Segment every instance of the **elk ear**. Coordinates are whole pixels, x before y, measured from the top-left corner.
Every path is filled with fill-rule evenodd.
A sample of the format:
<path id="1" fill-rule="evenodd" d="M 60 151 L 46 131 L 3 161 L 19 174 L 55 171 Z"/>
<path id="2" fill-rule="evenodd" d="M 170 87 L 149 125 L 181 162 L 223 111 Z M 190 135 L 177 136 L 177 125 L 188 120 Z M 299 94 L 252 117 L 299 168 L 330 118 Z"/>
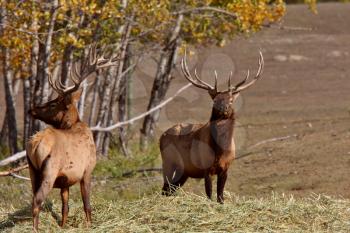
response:
<path id="1" fill-rule="evenodd" d="M 78 89 L 78 90 L 72 93 L 71 96 L 72 103 L 77 103 L 79 100 L 81 96 L 83 90 L 82 89 Z"/>

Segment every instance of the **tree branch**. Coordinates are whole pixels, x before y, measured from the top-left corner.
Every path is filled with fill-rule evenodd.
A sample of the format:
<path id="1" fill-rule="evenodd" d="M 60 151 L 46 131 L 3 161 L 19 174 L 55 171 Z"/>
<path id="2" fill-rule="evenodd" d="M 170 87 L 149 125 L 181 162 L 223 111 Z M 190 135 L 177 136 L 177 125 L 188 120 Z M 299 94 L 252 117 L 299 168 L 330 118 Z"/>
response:
<path id="1" fill-rule="evenodd" d="M 22 166 L 11 169 L 7 171 L 0 172 L 0 177 L 3 176 L 8 176 L 12 175 L 12 173 L 18 172 L 27 168 L 28 168 L 28 164 L 24 165 L 22 165 Z"/>
<path id="2" fill-rule="evenodd" d="M 183 91 L 192 85 L 192 84 L 189 83 L 181 88 L 171 97 L 164 101 L 160 104 L 154 107 L 148 111 L 141 114 L 135 117 L 123 122 L 119 122 L 113 125 L 106 127 L 100 127 L 99 125 L 89 128 L 93 131 L 108 132 L 118 128 L 125 125 L 130 124 L 131 124 L 136 121 L 139 120 L 152 113 L 163 107 L 170 102 L 178 95 Z"/>
<path id="3" fill-rule="evenodd" d="M 261 145 L 264 144 L 277 141 L 282 141 L 286 140 L 290 138 L 297 137 L 298 135 L 296 134 L 292 134 L 294 135 L 290 135 L 282 137 L 277 137 L 264 140 L 257 143 L 247 148 L 250 149 L 251 149 Z"/>
<path id="4" fill-rule="evenodd" d="M 235 19 L 237 19 L 237 14 L 231 12 L 218 8 L 208 6 L 202 7 L 201 7 L 189 9 L 186 9 L 172 13 L 175 15 L 184 14 L 190 14 L 195 12 L 206 11 L 211 11 L 227 15 L 233 17 Z"/>

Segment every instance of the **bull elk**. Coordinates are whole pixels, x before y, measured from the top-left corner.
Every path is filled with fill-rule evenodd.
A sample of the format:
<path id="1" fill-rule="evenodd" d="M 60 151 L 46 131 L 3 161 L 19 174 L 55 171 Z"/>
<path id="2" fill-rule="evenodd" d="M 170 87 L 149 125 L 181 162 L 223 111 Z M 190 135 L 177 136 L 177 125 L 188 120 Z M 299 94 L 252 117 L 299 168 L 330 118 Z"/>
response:
<path id="1" fill-rule="evenodd" d="M 26 149 L 33 194 L 32 212 L 33 216 L 33 228 L 37 232 L 39 217 L 40 207 L 42 203 L 53 188 L 57 188 L 61 189 L 62 208 L 62 218 L 61 227 L 65 225 L 67 219 L 68 211 L 69 187 L 80 181 L 81 194 L 83 201 L 86 218 L 88 226 L 91 222 L 90 189 L 91 181 L 91 175 L 96 163 L 96 151 L 92 133 L 87 125 L 80 120 L 76 105 L 81 95 L 80 84 L 92 73 L 98 69 L 114 65 L 117 57 L 106 58 L 97 56 L 96 50 L 96 46 L 91 46 L 87 58 L 82 63 L 79 72 L 76 64 L 74 64 L 69 78 L 73 81 L 74 85 L 70 87 L 65 87 L 60 80 L 53 81 L 51 74 L 49 77 L 49 84 L 58 95 L 57 98 L 46 103 L 41 106 L 35 106 L 30 109 L 29 113 L 33 118 L 38 119 L 52 126 L 37 133 L 28 141 Z"/>
<path id="2" fill-rule="evenodd" d="M 228 168 L 235 157 L 235 145 L 233 136 L 235 119 L 233 104 L 240 92 L 253 85 L 261 76 L 264 64 L 262 53 L 260 51 L 259 66 L 256 76 L 251 81 L 247 83 L 249 76 L 249 70 L 244 80 L 233 86 L 231 84 L 232 71 L 228 80 L 228 89 L 225 91 L 218 91 L 217 84 L 217 75 L 215 71 L 215 83 L 214 87 L 200 79 L 195 69 L 194 78 L 190 73 L 186 61 L 186 52 L 181 64 L 181 68 L 185 78 L 196 87 L 207 90 L 213 101 L 213 105 L 210 119 L 208 123 L 204 124 L 178 124 L 170 128 L 161 135 L 160 142 L 160 147 L 162 159 L 164 185 L 162 191 L 163 195 L 169 195 L 173 193 L 175 188 L 183 185 L 189 177 L 194 178 L 205 178 L 205 190 L 207 195 L 211 200 L 212 192 L 212 176 L 217 174 L 217 201 L 222 204 L 224 200 L 223 192 L 227 177 Z"/>

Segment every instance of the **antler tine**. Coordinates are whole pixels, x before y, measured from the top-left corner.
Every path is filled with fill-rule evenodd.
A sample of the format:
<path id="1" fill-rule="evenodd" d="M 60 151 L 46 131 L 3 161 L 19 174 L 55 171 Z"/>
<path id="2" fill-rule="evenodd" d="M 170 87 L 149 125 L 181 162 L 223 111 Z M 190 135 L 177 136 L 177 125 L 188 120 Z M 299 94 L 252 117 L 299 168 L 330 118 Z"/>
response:
<path id="1" fill-rule="evenodd" d="M 208 90 L 207 89 L 203 84 L 202 84 L 195 81 L 191 75 L 188 68 L 186 60 L 187 54 L 185 49 L 185 53 L 184 56 L 181 61 L 181 69 L 185 78 L 191 83 L 195 86 L 200 88 Z M 196 69 L 195 72 L 196 74 Z M 196 78 L 197 80 L 197 75 Z"/>
<path id="2" fill-rule="evenodd" d="M 97 48 L 97 44 L 95 43 L 90 46 L 88 55 L 89 57 L 89 64 L 92 65 L 97 63 L 97 54 L 96 50 Z"/>
<path id="3" fill-rule="evenodd" d="M 59 78 L 60 79 L 56 80 L 57 85 L 61 88 L 60 89 L 64 90 L 65 88 L 66 90 L 66 86 L 63 84 L 61 79 Z"/>
<path id="4" fill-rule="evenodd" d="M 50 72 L 48 75 L 48 80 L 50 85 L 53 89 L 53 90 L 59 94 L 63 94 L 63 89 L 62 89 L 56 85 L 58 84 L 52 80 L 52 75 Z"/>
<path id="5" fill-rule="evenodd" d="M 217 93 L 217 78 L 218 80 L 217 72 L 218 71 L 214 70 L 215 78 L 215 83 L 214 88 Z"/>
<path id="6" fill-rule="evenodd" d="M 89 49 L 87 55 L 82 61 L 79 70 L 77 63 L 73 63 L 70 72 L 70 78 L 74 84 L 72 86 L 68 87 L 62 84 L 61 80 L 53 82 L 52 77 L 49 77 L 49 82 L 53 89 L 61 95 L 65 95 L 78 90 L 80 85 L 87 77 L 98 69 L 105 68 L 111 66 L 117 65 L 118 55 L 112 56 L 108 59 L 104 58 L 104 56 L 99 57 L 97 50 L 97 45 L 98 44 L 94 43 L 89 46 Z"/>
<path id="7" fill-rule="evenodd" d="M 186 50 L 185 53 L 184 57 L 181 61 L 181 69 L 185 78 L 194 85 L 198 87 L 202 87 L 202 86 L 195 82 L 191 76 L 188 70 L 188 67 L 187 66 L 185 56 L 186 58 Z"/>
<path id="8" fill-rule="evenodd" d="M 196 87 L 204 89 L 208 91 L 212 91 L 214 90 L 213 87 L 200 79 L 197 74 L 197 70 L 196 69 L 194 70 L 195 78 L 193 78 L 189 71 L 187 64 L 187 53 L 185 49 L 185 53 L 184 56 L 181 61 L 181 69 L 183 73 L 185 78 Z"/>
<path id="9" fill-rule="evenodd" d="M 234 89 L 236 89 L 243 85 L 249 78 L 250 74 L 250 70 L 248 68 L 247 73 L 247 74 L 245 78 L 235 86 L 234 85 Z"/>
<path id="10" fill-rule="evenodd" d="M 260 53 L 259 60 L 258 59 L 259 67 L 257 73 L 253 79 L 253 80 L 248 83 L 244 85 L 243 85 L 247 80 L 249 76 L 249 69 L 246 77 L 243 81 L 236 85 L 234 90 L 233 93 L 237 93 L 249 87 L 255 83 L 261 76 L 262 72 L 263 72 L 264 62 L 263 56 L 261 51 L 258 53 Z"/>
<path id="11" fill-rule="evenodd" d="M 232 89 L 231 85 L 231 81 L 233 74 L 233 72 L 231 71 L 229 76 L 228 83 L 228 87 L 231 92 Z"/>
<path id="12" fill-rule="evenodd" d="M 207 88 L 211 90 L 214 90 L 214 88 L 209 84 L 202 80 L 201 80 L 197 74 L 197 70 L 196 69 L 194 70 L 195 78 L 196 80 Z"/>
<path id="13" fill-rule="evenodd" d="M 80 72 L 79 72 L 77 64 L 73 64 L 72 67 L 71 71 L 71 75 L 70 77 L 74 84 L 79 84 L 81 81 L 81 75 L 82 69 L 80 69 Z"/>

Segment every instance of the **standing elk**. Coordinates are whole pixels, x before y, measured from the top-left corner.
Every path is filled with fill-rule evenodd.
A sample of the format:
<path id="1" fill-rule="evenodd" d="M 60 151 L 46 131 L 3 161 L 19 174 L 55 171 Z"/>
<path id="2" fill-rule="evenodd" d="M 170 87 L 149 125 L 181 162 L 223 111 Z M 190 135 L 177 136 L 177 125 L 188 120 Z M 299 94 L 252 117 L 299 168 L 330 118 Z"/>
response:
<path id="1" fill-rule="evenodd" d="M 61 189 L 62 208 L 62 218 L 61 227 L 65 225 L 67 219 L 68 211 L 69 187 L 79 182 L 86 216 L 87 224 L 90 225 L 91 221 L 90 191 L 91 179 L 91 175 L 96 163 L 96 150 L 92 133 L 87 124 L 83 123 L 80 119 L 76 105 L 81 95 L 80 84 L 92 73 L 98 69 L 114 65 L 116 57 L 112 57 L 109 59 L 102 57 L 97 57 L 96 50 L 96 46 L 91 46 L 87 58 L 82 62 L 79 73 L 76 63 L 74 64 L 69 78 L 73 81 L 74 85 L 70 87 L 65 87 L 60 80 L 53 81 L 51 74 L 49 77 L 49 84 L 58 95 L 57 98 L 46 103 L 41 106 L 35 106 L 30 109 L 29 113 L 33 118 L 38 119 L 52 126 L 37 133 L 28 141 L 26 149 L 33 194 L 32 212 L 33 216 L 33 227 L 36 232 L 38 227 L 40 207 L 42 203 L 53 188 L 57 188 Z"/>
<path id="2" fill-rule="evenodd" d="M 163 167 L 163 173 L 164 185 L 162 191 L 163 195 L 169 195 L 173 193 L 175 188 L 183 185 L 189 177 L 194 178 L 205 178 L 205 190 L 207 195 L 211 200 L 212 192 L 212 176 L 217 174 L 217 201 L 222 204 L 224 200 L 223 192 L 227 176 L 228 169 L 235 156 L 235 145 L 233 136 L 235 119 L 233 104 L 240 92 L 253 85 L 261 76 L 264 64 L 262 53 L 260 51 L 259 64 L 259 68 L 255 77 L 250 82 L 246 83 L 249 77 L 249 69 L 245 79 L 240 82 L 235 86 L 231 86 L 232 71 L 228 81 L 228 90 L 221 92 L 217 90 L 217 75 L 215 70 L 215 86 L 213 87 L 199 78 L 196 71 L 193 79 L 188 69 L 186 61 L 186 52 L 181 64 L 182 72 L 187 80 L 195 86 L 202 89 L 207 90 L 213 101 L 212 113 L 209 122 L 205 124 L 178 124 L 168 129 L 160 138 L 160 145 Z"/>

